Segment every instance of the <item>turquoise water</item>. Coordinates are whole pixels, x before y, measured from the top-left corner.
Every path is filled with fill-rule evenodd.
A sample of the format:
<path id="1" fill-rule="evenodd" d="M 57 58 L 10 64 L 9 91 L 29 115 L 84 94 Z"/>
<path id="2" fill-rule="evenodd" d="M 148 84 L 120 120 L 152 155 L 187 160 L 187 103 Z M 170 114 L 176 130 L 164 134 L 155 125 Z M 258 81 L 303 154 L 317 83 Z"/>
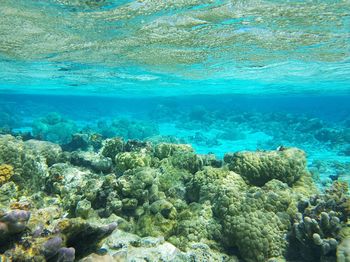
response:
<path id="1" fill-rule="evenodd" d="M 300 126 L 315 117 L 325 125 L 321 128 L 330 128 L 348 138 L 350 81 L 350 26 L 350 6 L 348 1 L 291 1 L 284 3 L 280 1 L 174 1 L 166 2 L 144 1 L 82 1 L 78 0 L 20 1 L 3 0 L 1 4 L 0 29 L 0 95 L 2 111 L 2 125 L 16 133 L 25 130 L 32 132 L 33 121 L 51 112 L 58 112 L 65 118 L 75 121 L 81 129 L 85 125 L 95 126 L 99 119 L 111 122 L 115 118 L 131 119 L 145 123 L 149 121 L 158 129 L 157 135 L 179 136 L 180 140 L 190 143 L 201 153 L 214 152 L 221 158 L 226 151 L 269 149 L 279 144 L 301 146 L 309 155 L 309 161 L 316 160 L 348 162 L 349 138 L 332 141 L 326 138 L 322 141 L 295 141 L 292 136 L 277 136 L 264 130 L 273 128 L 274 122 L 269 115 L 280 114 L 276 129 L 289 128 L 289 123 L 283 121 L 283 114 L 290 114 Z M 237 128 L 231 118 L 244 113 L 262 115 L 267 126 L 251 128 L 247 118 Z M 239 129 L 245 139 L 222 140 L 217 133 L 222 129 Z M 191 123 L 188 115 L 198 107 L 203 119 L 208 116 L 211 122 L 208 126 L 207 119 Z M 295 126 L 290 130 L 298 137 L 312 135 L 320 130 L 309 130 L 303 133 Z M 301 115 L 308 116 L 302 120 Z"/>
<path id="2" fill-rule="evenodd" d="M 194 0 L 176 1 L 112 1 L 68 0 L 22 1 L 3 0 L 1 4 L 0 91 L 4 92 L 97 95 L 122 95 L 126 96 L 204 94 L 271 94 L 311 93 L 334 94 L 349 93 L 349 39 L 350 9 L 348 1 L 266 1 L 200 1 Z"/>
<path id="3" fill-rule="evenodd" d="M 0 190 L 2 195 L 13 199 L 8 202 L 0 198 L 0 256 L 11 250 L 1 244 L 7 236 L 3 227 L 12 227 L 3 214 L 27 201 L 34 216 L 41 207 L 58 207 L 63 210 L 55 219 L 80 217 L 87 221 L 120 222 L 122 230 L 144 237 L 160 235 L 183 251 L 193 242 L 209 245 L 208 249 L 234 256 L 249 262 L 264 261 L 275 256 L 292 258 L 286 261 L 318 261 L 328 258 L 335 262 L 337 244 L 346 238 L 328 228 L 321 235 L 323 244 L 318 243 L 312 233 L 289 241 L 292 251 L 274 252 L 284 248 L 274 246 L 275 236 L 266 251 L 253 257 L 244 250 L 251 244 L 239 242 L 238 233 L 247 229 L 231 222 L 226 211 L 218 210 L 218 206 L 228 204 L 221 198 L 215 199 L 190 195 L 193 188 L 185 181 L 193 170 L 180 172 L 173 155 L 165 157 L 176 171 L 170 170 L 161 157 L 155 157 L 156 147 L 159 143 L 189 144 L 202 159 L 214 155 L 219 166 L 211 165 L 221 171 L 233 167 L 221 166 L 225 154 L 246 151 L 257 152 L 284 152 L 285 148 L 296 147 L 306 152 L 307 167 L 320 193 L 334 192 L 330 189 L 334 181 L 350 182 L 350 5 L 348 0 L 331 1 L 223 0 L 169 0 L 122 0 L 0 0 Z M 115 156 L 101 154 L 108 138 L 121 137 L 132 145 L 138 145 L 134 140 L 148 142 L 153 148 L 150 153 L 146 143 L 140 146 L 152 159 L 150 167 L 158 172 L 154 183 L 161 191 L 154 202 L 165 200 L 172 203 L 177 212 L 176 225 L 170 232 L 166 227 L 173 224 L 169 210 L 147 217 L 153 189 L 143 188 L 145 199 L 130 196 L 120 188 L 132 188 L 139 180 L 146 184 L 133 168 L 120 171 Z M 281 195 L 293 190 L 299 213 L 303 218 L 309 216 L 318 222 L 325 217 L 324 212 L 331 217 L 338 216 L 342 228 L 348 227 L 349 206 L 348 193 L 329 209 L 312 210 L 318 198 L 300 192 L 288 183 L 273 189 Z M 32 157 L 34 145 L 31 139 L 51 142 L 63 149 L 63 154 L 52 163 L 41 161 L 47 157 L 42 149 L 35 163 L 42 171 L 41 179 L 31 179 L 31 165 L 9 159 Z M 295 228 L 304 223 L 299 217 L 266 208 L 265 213 L 273 212 L 273 217 L 253 214 L 263 221 L 274 221 L 268 235 L 277 227 L 276 216 L 287 226 L 278 237 L 287 238 Z M 98 172 L 88 164 L 99 157 L 109 158 L 111 168 L 97 179 Z M 76 188 L 87 187 L 86 181 L 92 181 L 101 187 L 93 196 L 75 191 L 74 176 L 78 180 L 85 175 Z M 13 166 L 15 172 L 9 183 L 3 182 L 1 173 L 3 164 Z M 253 205 L 247 188 L 241 187 L 241 213 L 245 214 L 244 205 Z M 22 175 L 39 188 L 34 193 L 21 184 L 17 176 Z M 157 184 L 164 173 L 169 182 L 177 184 L 166 192 L 167 186 Z M 112 254 L 115 250 L 105 242 L 103 248 L 93 252 L 100 254 Z M 43 255 L 47 261 L 74 261 L 61 259 L 59 251 L 53 255 Z M 66 237 L 79 258 L 89 255 L 78 247 Z M 260 188 L 248 183 L 252 191 L 268 195 L 271 188 Z M 20 235 L 21 245 L 25 239 L 34 246 L 40 242 L 34 237 Z M 197 227 L 211 228 L 215 233 L 202 236 Z M 105 185 L 109 179 L 119 179 L 114 189 Z M 252 222 L 250 236 L 261 229 Z M 214 191 L 231 192 L 232 188 L 216 187 Z M 14 144 L 23 151 L 5 151 Z M 16 142 L 8 142 L 8 134 L 18 138 Z M 90 212 L 80 206 L 90 202 Z M 258 250 L 261 246 L 259 241 L 251 249 Z M 232 176 L 234 186 L 242 183 Z M 212 257 L 207 261 L 219 261 L 209 250 Z M 310 209 L 301 210 L 307 201 Z M 208 194 L 212 194 L 210 186 L 205 185 Z M 190 226 L 186 219 L 197 222 Z M 250 220 L 250 212 L 242 221 Z M 136 200 L 135 210 L 129 207 Z M 16 260 L 16 251 L 9 255 Z M 202 215 L 198 210 L 211 211 Z M 234 221 L 241 221 L 242 217 L 236 216 Z M 24 191 L 12 192 L 17 187 Z M 176 201 L 185 202 L 185 208 Z M 50 143 L 53 153 L 57 149 Z M 184 178 L 178 179 L 179 171 Z M 118 239 L 119 235 L 107 241 Z M 300 248 L 300 254 L 294 254 Z"/>

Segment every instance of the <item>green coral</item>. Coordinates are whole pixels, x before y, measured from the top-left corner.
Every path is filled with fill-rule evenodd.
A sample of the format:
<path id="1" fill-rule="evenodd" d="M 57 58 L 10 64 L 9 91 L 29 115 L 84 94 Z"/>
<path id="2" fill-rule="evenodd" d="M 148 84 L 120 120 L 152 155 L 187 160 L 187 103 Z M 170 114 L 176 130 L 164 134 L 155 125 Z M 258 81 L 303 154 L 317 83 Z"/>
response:
<path id="1" fill-rule="evenodd" d="M 287 185 L 277 180 L 274 180 L 262 188 L 253 187 L 245 192 L 238 192 L 236 186 L 224 186 L 219 188 L 220 193 L 215 204 L 218 217 L 222 217 L 223 235 L 223 244 L 228 247 L 238 247 L 241 255 L 247 261 L 266 261 L 270 258 L 283 256 L 286 250 L 287 244 L 285 237 L 290 225 L 289 218 L 297 212 L 296 203 Z"/>
<path id="2" fill-rule="evenodd" d="M 168 240 L 176 246 L 184 250 L 186 250 L 190 243 L 206 243 L 217 248 L 218 246 L 215 241 L 220 239 L 222 237 L 221 234 L 222 229 L 220 223 L 215 219 L 212 211 L 212 207 L 209 201 L 207 201 L 201 204 L 193 202 L 188 207 L 178 214 L 178 223 L 174 229 L 174 233 Z"/>
<path id="3" fill-rule="evenodd" d="M 279 151 L 278 150 L 272 151 L 243 152 L 239 152 L 232 154 L 230 153 L 225 155 L 224 160 L 229 165 L 229 169 L 238 173 L 249 183 L 253 185 L 260 186 L 273 179 L 277 179 L 288 184 L 290 186 L 302 176 L 306 168 L 306 159 L 304 151 L 296 148 L 290 148 Z"/>
<path id="4" fill-rule="evenodd" d="M 157 177 L 159 184 L 158 186 L 160 190 L 167 193 L 167 195 L 177 198 L 183 198 L 183 197 L 185 193 L 184 191 L 185 189 L 183 185 L 185 181 L 188 181 L 192 176 L 193 175 L 189 173 L 189 171 L 182 169 L 178 169 L 174 167 L 169 163 L 168 159 L 165 159 L 161 161 L 161 162 L 158 169 L 159 171 Z"/>
<path id="5" fill-rule="evenodd" d="M 122 139 L 117 137 L 115 138 L 107 139 L 103 142 L 103 146 L 101 150 L 101 154 L 106 157 L 110 157 L 114 162 L 115 157 L 118 153 L 123 152 L 124 147 L 124 143 Z"/>
<path id="6" fill-rule="evenodd" d="M 33 135 L 37 138 L 42 139 L 61 144 L 69 143 L 71 141 L 72 135 L 78 131 L 77 127 L 74 122 L 63 118 L 62 116 L 55 112 L 47 114 L 45 117 L 38 119 L 33 122 Z"/>
<path id="7" fill-rule="evenodd" d="M 45 155 L 41 152 L 33 149 L 30 143 L 30 141 L 24 142 L 21 140 L 9 135 L 0 135 L 0 163 L 11 165 L 13 168 L 13 173 L 11 180 L 13 180 L 21 189 L 25 188 L 29 191 L 33 191 L 34 192 L 40 190 L 43 185 L 43 179 L 46 175 L 47 171 L 47 164 L 48 160 Z"/>
<path id="8" fill-rule="evenodd" d="M 8 206 L 12 201 L 17 199 L 18 197 L 18 188 L 14 182 L 10 181 L 1 186 L 0 187 L 0 208 L 2 208 Z"/>
<path id="9" fill-rule="evenodd" d="M 61 161 L 62 155 L 62 150 L 60 146 L 56 144 L 47 141 L 29 140 L 25 142 L 25 146 L 27 150 L 31 151 L 34 155 L 40 156 L 42 161 L 43 162 L 50 166 Z"/>
<path id="10" fill-rule="evenodd" d="M 349 262 L 350 260 L 350 237 L 347 238 L 343 240 L 342 241 L 338 247 L 337 252 L 337 261 L 340 262 Z"/>
<path id="11" fill-rule="evenodd" d="M 45 187 L 45 191 L 49 194 L 55 194 L 59 195 L 62 199 L 62 204 L 65 209 L 71 214 L 76 214 L 76 210 L 78 206 L 79 201 L 85 200 L 87 201 L 94 202 L 96 199 L 105 178 L 93 173 L 89 170 L 72 166 L 66 163 L 59 163 L 53 165 L 49 170 L 49 174 L 46 180 Z"/>
<path id="12" fill-rule="evenodd" d="M 209 199 L 213 204 L 215 202 L 221 186 L 227 183 L 237 188 L 237 192 L 247 189 L 247 186 L 243 179 L 237 174 L 228 170 L 221 168 L 205 167 L 202 171 L 197 172 L 193 177 L 189 183 L 187 183 L 187 198 L 191 201 L 195 201 L 201 203 Z"/>
<path id="13" fill-rule="evenodd" d="M 130 169 L 134 169 L 138 167 L 142 167 L 149 166 L 151 162 L 151 157 L 148 155 L 142 152 L 124 152 L 116 155 L 115 160 L 115 164 L 117 172 L 122 173 Z"/>
<path id="14" fill-rule="evenodd" d="M 193 152 L 187 152 L 175 151 L 173 155 L 169 158 L 171 162 L 171 163 L 175 168 L 182 169 L 186 170 L 193 174 L 202 169 L 204 162 L 202 158 L 198 155 Z"/>
<path id="15" fill-rule="evenodd" d="M 172 203 L 164 199 L 159 199 L 151 204 L 144 214 L 138 219 L 136 226 L 136 231 L 139 235 L 144 236 L 150 235 L 151 236 L 163 236 L 167 239 L 173 232 L 173 230 L 177 223 L 177 212 L 175 208 Z"/>
<path id="16" fill-rule="evenodd" d="M 197 201 L 202 204 L 209 200 L 212 205 L 214 219 L 220 223 L 222 227 L 220 234 L 219 241 L 227 248 L 238 248 L 241 255 L 247 261 L 266 261 L 270 258 L 275 257 L 280 257 L 285 253 L 287 245 L 285 235 L 288 231 L 290 227 L 290 218 L 296 215 L 298 194 L 294 194 L 288 185 L 277 180 L 273 180 L 267 183 L 262 188 L 256 187 L 250 187 L 245 182 L 241 176 L 231 171 L 221 168 L 205 167 L 203 170 L 196 173 L 191 181 L 187 185 L 187 191 L 188 198 L 192 201 Z"/>
<path id="17" fill-rule="evenodd" d="M 193 148 L 189 145 L 185 144 L 175 144 L 165 143 L 161 143 L 157 145 L 156 144 L 154 151 L 154 155 L 160 159 L 162 159 L 167 158 L 171 156 L 176 152 L 193 152 Z"/>

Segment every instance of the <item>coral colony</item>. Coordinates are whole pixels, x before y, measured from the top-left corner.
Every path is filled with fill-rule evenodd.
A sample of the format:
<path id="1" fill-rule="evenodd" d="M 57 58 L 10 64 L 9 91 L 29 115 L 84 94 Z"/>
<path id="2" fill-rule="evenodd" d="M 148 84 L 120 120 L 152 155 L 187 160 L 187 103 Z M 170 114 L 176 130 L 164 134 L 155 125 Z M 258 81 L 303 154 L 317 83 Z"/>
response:
<path id="1" fill-rule="evenodd" d="M 236 261 L 281 261 L 285 259 L 307 261 L 336 261 L 349 261 L 349 226 L 350 202 L 347 183 L 336 181 L 324 192 L 318 191 L 306 166 L 305 154 L 301 149 L 287 147 L 282 150 L 227 153 L 222 162 L 211 155 L 199 155 L 187 144 L 153 143 L 118 138 L 85 140 L 84 150 L 71 146 L 70 150 L 63 150 L 58 144 L 31 139 L 26 141 L 9 135 L 1 135 L 0 140 L 0 175 L 1 179 L 0 246 L 3 261 L 90 261 L 146 258 L 150 261 Z"/>

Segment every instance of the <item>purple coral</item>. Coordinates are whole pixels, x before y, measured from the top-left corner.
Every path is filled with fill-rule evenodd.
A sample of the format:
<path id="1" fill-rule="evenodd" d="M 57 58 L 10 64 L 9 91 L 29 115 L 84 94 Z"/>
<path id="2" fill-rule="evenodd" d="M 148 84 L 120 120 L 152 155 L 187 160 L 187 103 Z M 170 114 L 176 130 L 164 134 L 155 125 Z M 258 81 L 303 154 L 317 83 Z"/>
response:
<path id="1" fill-rule="evenodd" d="M 75 259 L 75 249 L 73 248 L 69 248 L 63 247 L 59 249 L 57 255 L 57 262 L 73 262 Z"/>
<path id="2" fill-rule="evenodd" d="M 25 228 L 28 221 L 30 217 L 30 213 L 29 211 L 21 210 L 13 210 L 3 214 L 0 218 L 0 232 L 2 231 L 3 233 L 8 234 L 14 234 L 22 232 Z"/>
<path id="3" fill-rule="evenodd" d="M 43 254 L 47 259 L 50 258 L 51 258 L 56 255 L 61 247 L 62 243 L 63 242 L 61 237 L 57 236 L 54 236 L 56 237 L 51 238 L 43 244 L 42 249 L 41 249 Z"/>

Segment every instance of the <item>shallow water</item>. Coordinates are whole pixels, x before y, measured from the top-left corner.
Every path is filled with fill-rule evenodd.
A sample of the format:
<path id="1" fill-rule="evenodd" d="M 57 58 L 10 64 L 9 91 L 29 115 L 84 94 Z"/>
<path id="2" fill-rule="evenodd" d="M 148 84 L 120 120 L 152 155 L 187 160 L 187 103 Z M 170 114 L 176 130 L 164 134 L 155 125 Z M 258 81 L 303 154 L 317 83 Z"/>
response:
<path id="1" fill-rule="evenodd" d="M 346 252 L 346 237 L 339 231 L 349 226 L 350 203 L 347 189 L 332 187 L 334 181 L 350 181 L 350 0 L 331 1 L 225 0 L 221 1 L 177 0 L 166 1 L 100 0 L 0 0 L 0 192 L 0 261 L 3 253 L 16 259 L 18 248 L 28 249 L 24 244 L 42 247 L 40 240 L 57 236 L 50 223 L 59 219 L 80 217 L 89 222 L 119 222 L 123 231 L 144 237 L 160 235 L 183 251 L 198 250 L 192 244 L 205 243 L 211 261 L 218 261 L 217 251 L 248 261 L 266 261 L 276 255 L 296 261 L 320 261 L 328 258 L 335 262 L 337 249 Z M 227 168 L 237 171 L 229 162 L 222 161 L 226 153 L 250 151 L 257 155 L 288 155 L 288 147 L 297 147 L 306 152 L 308 170 L 319 191 L 315 190 L 304 175 L 293 185 L 283 177 L 262 187 L 260 183 L 232 176 L 227 185 L 209 177 L 196 179 L 212 168 L 224 177 Z M 62 209 L 55 219 L 46 219 L 48 236 L 25 235 L 21 230 L 16 251 L 2 245 L 4 240 L 16 243 L 11 231 L 4 233 L 11 225 L 6 216 L 21 220 L 20 225 L 27 225 L 28 213 L 10 213 L 17 208 L 41 216 L 41 207 Z M 113 137 L 121 137 L 132 146 L 139 145 L 133 140 L 148 141 L 138 149 L 152 159 L 140 173 L 137 167 L 120 171 L 115 155 L 102 155 L 103 149 Z M 202 160 L 202 167 L 186 167 L 187 151 L 180 147 L 178 155 L 172 153 L 163 159 L 156 155 L 156 146 L 162 143 L 190 144 L 198 155 L 190 155 L 190 159 Z M 114 254 L 119 244 L 109 244 L 122 238 L 119 231 L 111 235 L 101 250 L 93 249 L 89 252 Z M 320 229 L 316 232 L 306 232 L 308 215 L 321 227 L 332 218 L 334 228 Z M 272 239 L 267 246 L 257 237 L 249 237 L 253 244 L 242 242 L 248 235 L 239 235 L 242 231 L 251 236 L 258 232 Z M 64 255 L 56 250 L 54 255 L 40 250 L 32 253 L 52 262 Z M 260 196 L 276 201 L 260 208 L 264 214 L 252 213 Z M 74 241 L 60 245 L 74 248 L 79 259 L 89 254 Z M 46 160 L 45 145 L 55 154 L 58 145 L 65 151 L 56 159 Z M 186 180 L 191 175 L 207 194 L 196 199 L 197 188 Z M 288 210 L 279 211 L 278 203 L 287 194 L 292 201 Z M 91 163 L 101 158 L 111 166 L 95 170 Z M 155 189 L 143 181 L 152 168 Z M 257 224 L 268 220 L 272 226 L 266 234 Z M 34 166 L 43 168 L 39 172 L 26 161 L 38 153 Z M 154 203 L 174 206 L 157 213 Z M 76 144 L 84 136 L 89 138 L 89 148 Z M 159 239 L 144 239 L 146 250 L 150 241 L 157 242 L 155 249 L 160 252 Z M 221 210 L 218 206 L 226 206 L 225 191 L 234 195 L 227 199 L 234 202 Z M 291 237 L 288 248 L 283 245 L 286 236 Z M 49 141 L 55 144 L 42 144 L 31 139 Z M 135 150 L 123 148 L 119 155 Z M 18 139 L 13 141 L 4 134 L 10 134 Z M 201 227 L 208 228 L 208 233 L 199 232 Z M 97 184 L 89 193 L 89 183 Z M 297 182 L 306 184 L 303 192 Z M 282 174 L 288 174 L 288 167 L 284 166 Z M 23 182 L 21 176 L 28 180 L 29 186 Z M 202 259 L 199 254 L 187 256 Z M 247 230 L 244 221 L 251 221 Z M 147 186 L 141 190 L 138 183 Z M 232 215 L 237 209 L 242 213 Z M 135 186 L 135 192 L 127 192 Z M 135 197 L 141 191 L 144 196 Z"/>
<path id="2" fill-rule="evenodd" d="M 141 97 L 127 96 L 101 97 L 92 95 L 88 96 L 32 95 L 4 94 L 0 95 L 2 111 L 2 124 L 4 131 L 11 130 L 15 135 L 28 132 L 34 137 L 62 144 L 68 143 L 72 134 L 80 132 L 93 132 L 100 133 L 106 138 L 116 136 L 120 136 L 126 139 L 150 140 L 191 144 L 198 154 L 214 153 L 218 158 L 222 158 L 225 153 L 247 150 L 273 150 L 280 146 L 296 146 L 307 152 L 309 168 L 321 161 L 325 167 L 316 171 L 317 184 L 321 187 L 330 183 L 330 177 L 340 175 L 341 179 L 349 182 L 350 162 L 350 107 L 349 102 L 350 96 L 300 95 L 235 95 L 231 94 L 215 95 L 194 95 L 159 97 L 151 96 Z M 52 129 L 43 134 L 43 130 L 38 131 L 38 121 L 53 113 L 62 117 L 62 121 L 71 121 L 76 127 L 58 130 Z M 113 122 L 125 120 L 131 123 L 120 123 L 113 129 Z M 59 131 L 65 134 L 55 134 Z M 51 137 L 50 132 L 54 133 Z"/>

